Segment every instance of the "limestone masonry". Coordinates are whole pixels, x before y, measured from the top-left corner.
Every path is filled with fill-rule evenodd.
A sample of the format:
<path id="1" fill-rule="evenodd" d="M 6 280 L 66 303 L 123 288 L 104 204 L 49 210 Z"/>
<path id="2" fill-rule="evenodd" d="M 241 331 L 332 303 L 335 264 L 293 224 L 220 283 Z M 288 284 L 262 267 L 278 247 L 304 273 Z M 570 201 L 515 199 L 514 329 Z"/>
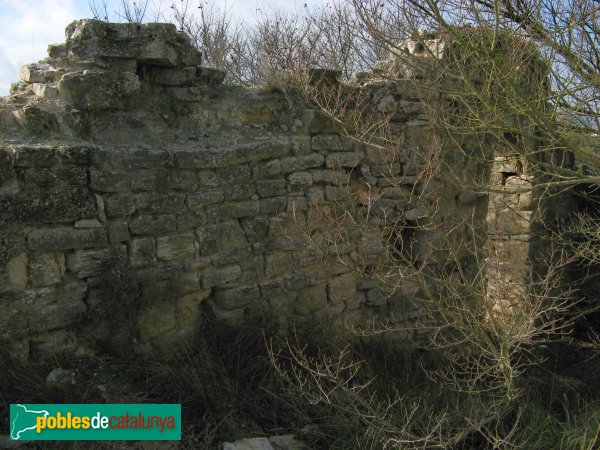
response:
<path id="1" fill-rule="evenodd" d="M 125 346 L 141 352 L 189 338 L 206 313 L 234 324 L 253 314 L 273 313 L 284 331 L 295 322 L 358 324 L 370 318 L 394 317 L 395 323 L 406 323 L 406 342 L 419 342 L 423 320 L 418 301 L 424 289 L 407 274 L 425 262 L 444 239 L 463 239 L 464 223 L 485 233 L 487 219 L 495 248 L 488 261 L 499 271 L 507 270 L 506 260 L 518 261 L 518 271 L 510 272 L 517 285 L 529 277 L 529 198 L 498 194 L 488 212 L 488 195 L 469 191 L 465 186 L 473 178 L 498 180 L 499 189 L 528 182 L 522 169 L 498 157 L 495 166 L 482 165 L 480 143 L 466 139 L 462 149 L 447 157 L 447 170 L 422 184 L 421 178 L 435 141 L 427 106 L 416 97 L 410 81 L 394 83 L 374 78 L 364 84 L 376 113 L 394 112 L 393 121 L 402 141 L 392 156 L 343 135 L 325 115 L 310 105 L 290 101 L 285 94 L 264 88 L 252 89 L 223 85 L 225 73 L 202 65 L 200 54 L 172 24 L 113 24 L 83 19 L 66 27 L 66 43 L 50 46 L 47 60 L 22 67 L 20 81 L 0 103 L 0 337 L 20 354 L 38 358 L 58 352 L 94 352 L 107 346 Z M 392 294 L 364 275 L 366 268 L 375 267 L 390 254 L 390 236 L 397 237 L 392 246 L 406 257 L 406 276 L 396 273 Z M 370 226 L 355 226 L 340 219 L 339 240 L 327 222 L 342 205 L 352 205 Z M 466 183 L 451 183 L 449 173 Z M 420 226 L 427 218 L 438 226 Z"/>

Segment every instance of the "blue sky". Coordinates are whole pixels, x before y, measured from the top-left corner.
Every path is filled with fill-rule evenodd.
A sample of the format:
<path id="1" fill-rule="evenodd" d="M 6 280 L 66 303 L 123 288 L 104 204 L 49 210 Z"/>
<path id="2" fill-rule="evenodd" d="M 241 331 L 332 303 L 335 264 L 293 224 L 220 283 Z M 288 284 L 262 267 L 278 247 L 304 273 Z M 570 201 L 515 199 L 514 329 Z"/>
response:
<path id="1" fill-rule="evenodd" d="M 48 56 L 46 51 L 48 44 L 64 42 L 64 29 L 71 21 L 82 18 L 91 17 L 88 0 L 0 0 L 0 95 L 6 95 L 11 82 L 18 81 L 18 68 L 23 64 L 40 60 Z M 306 2 L 310 6 L 325 4 L 328 0 L 214 0 L 214 4 L 231 11 L 232 15 L 248 22 L 255 20 L 257 7 L 266 10 L 275 8 L 296 11 L 301 11 Z M 169 11 L 170 0 L 151 0 L 152 4 L 163 10 Z M 118 8 L 121 0 L 106 0 L 110 11 Z"/>

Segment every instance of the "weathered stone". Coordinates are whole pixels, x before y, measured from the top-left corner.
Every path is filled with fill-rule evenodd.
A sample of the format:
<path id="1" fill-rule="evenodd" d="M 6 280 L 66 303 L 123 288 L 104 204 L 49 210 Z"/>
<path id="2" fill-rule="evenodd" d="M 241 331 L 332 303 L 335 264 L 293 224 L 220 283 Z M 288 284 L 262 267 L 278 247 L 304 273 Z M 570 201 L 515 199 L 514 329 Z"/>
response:
<path id="1" fill-rule="evenodd" d="M 11 290 L 15 292 L 21 292 L 25 290 L 27 286 L 28 280 L 27 266 L 28 260 L 27 256 L 25 254 L 21 254 L 10 259 L 6 265 L 6 273 Z"/>
<path id="2" fill-rule="evenodd" d="M 34 93 L 36 95 L 43 98 L 48 98 L 50 99 L 58 97 L 58 90 L 56 86 L 42 83 L 32 83 L 32 90 Z"/>
<path id="3" fill-rule="evenodd" d="M 74 225 L 75 228 L 100 228 L 104 226 L 98 219 L 82 219 L 77 221 L 76 221 Z"/>
<path id="4" fill-rule="evenodd" d="M 66 266 L 69 271 L 75 272 L 78 278 L 87 278 L 93 276 L 99 275 L 115 264 L 124 262 L 127 257 L 127 251 L 126 247 L 122 245 L 118 245 L 113 247 L 99 250 L 77 250 L 67 255 L 66 262 Z"/>
<path id="5" fill-rule="evenodd" d="M 130 225 L 130 230 L 133 235 L 149 235 L 156 236 L 164 234 L 169 234 L 175 232 L 177 229 L 177 223 L 174 215 L 159 214 L 161 215 L 141 215 L 131 220 Z"/>
<path id="6" fill-rule="evenodd" d="M 243 286 L 227 289 L 217 289 L 214 294 L 215 301 L 220 308 L 227 310 L 241 308 L 256 301 L 256 300 L 260 298 L 260 292 L 257 286 L 251 285 L 253 286 Z"/>
<path id="7" fill-rule="evenodd" d="M 260 210 L 261 214 L 275 214 L 287 210 L 287 199 L 284 195 L 280 197 L 268 198 L 260 200 Z"/>
<path id="8" fill-rule="evenodd" d="M 213 220 L 220 220 L 234 218 L 240 218 L 257 215 L 260 210 L 260 203 L 257 201 L 242 201 L 244 202 L 230 203 L 225 203 L 221 205 L 207 209 L 206 213 L 209 218 Z"/>
<path id="9" fill-rule="evenodd" d="M 134 196 L 131 194 L 124 193 L 115 195 L 105 196 L 104 198 L 105 212 L 107 217 L 116 217 L 125 216 L 133 214 L 136 210 L 134 199 Z"/>
<path id="10" fill-rule="evenodd" d="M 246 165 L 240 165 L 242 166 L 231 167 L 223 169 L 218 169 L 216 173 L 218 178 L 220 186 L 228 186 L 246 181 L 250 181 L 251 177 L 251 172 L 250 168 Z"/>
<path id="11" fill-rule="evenodd" d="M 201 229 L 196 231 L 196 236 L 199 243 L 201 255 L 208 255 L 233 248 L 245 246 L 246 244 L 245 235 L 238 221 L 234 220 L 217 224 L 213 226 Z"/>
<path id="12" fill-rule="evenodd" d="M 244 247 L 235 248 L 213 255 L 211 258 L 213 265 L 217 266 L 228 265 L 237 263 L 238 264 L 242 263 L 245 260 L 251 255 L 251 249 L 249 245 Z"/>
<path id="13" fill-rule="evenodd" d="M 280 162 L 281 168 L 281 173 L 287 174 L 287 173 L 305 170 L 305 169 L 321 167 L 323 164 L 325 159 L 322 155 L 315 153 L 311 153 L 311 154 L 304 156 L 283 158 Z"/>
<path id="14" fill-rule="evenodd" d="M 0 218 L 0 223 L 35 223 L 41 221 L 45 222 L 64 223 L 74 222 L 79 219 L 94 217 L 96 213 L 93 198 L 86 189 L 74 188 L 65 191 L 53 192 L 35 191 L 7 194 L 0 194 L 0 210 L 2 214 Z"/>
<path id="15" fill-rule="evenodd" d="M 185 199 L 185 195 L 181 193 L 162 193 L 151 192 L 147 193 L 135 194 L 135 202 L 138 210 L 143 213 L 174 213 L 181 210 Z"/>
<path id="16" fill-rule="evenodd" d="M 308 172 L 296 172 L 288 175 L 288 185 L 290 190 L 293 191 L 306 188 L 312 185 L 313 183 L 312 175 Z"/>
<path id="17" fill-rule="evenodd" d="M 245 234 L 246 240 L 249 242 L 253 242 L 261 240 L 266 238 L 269 227 L 269 220 L 265 218 L 260 217 L 258 218 L 249 218 L 241 220 L 241 225 Z"/>
<path id="18" fill-rule="evenodd" d="M 285 253 L 279 254 L 265 254 L 265 266 L 266 276 L 271 277 L 277 275 L 283 274 L 292 270 L 295 263 L 295 259 L 292 255 Z"/>
<path id="19" fill-rule="evenodd" d="M 310 172 L 313 178 L 314 184 L 330 184 L 338 186 L 348 184 L 350 178 L 349 175 L 344 172 L 340 171 L 326 170 L 311 170 Z"/>
<path id="20" fill-rule="evenodd" d="M 222 202 L 224 198 L 224 193 L 222 189 L 208 189 L 193 193 L 187 195 L 187 205 L 189 209 L 193 211 L 199 209 L 203 208 L 204 206 L 216 204 Z"/>
<path id="21" fill-rule="evenodd" d="M 223 189 L 224 197 L 227 201 L 232 201 L 250 199 L 255 195 L 256 191 L 256 187 L 255 183 L 251 182 L 245 182 L 230 187 L 226 187 Z"/>
<path id="22" fill-rule="evenodd" d="M 131 186 L 131 175 L 112 172 L 91 168 L 89 172 L 90 182 L 90 187 L 95 190 L 103 192 L 113 192 L 128 191 Z"/>
<path id="23" fill-rule="evenodd" d="M 126 222 L 117 222 L 116 223 L 112 223 L 108 225 L 109 243 L 114 244 L 130 240 L 129 228 Z"/>
<path id="24" fill-rule="evenodd" d="M 34 63 L 30 64 L 22 65 L 19 71 L 19 75 L 21 79 L 25 82 L 30 83 L 42 83 L 53 80 L 56 78 L 58 71 L 54 67 L 49 64 L 43 63 Z"/>
<path id="25" fill-rule="evenodd" d="M 32 257 L 29 263 L 29 277 L 32 287 L 41 287 L 48 286 L 59 283 L 65 271 L 65 261 L 64 256 L 61 252 L 60 254 L 42 254 Z"/>
<path id="26" fill-rule="evenodd" d="M 33 290 L 25 291 L 25 296 L 22 300 L 25 305 L 35 305 L 35 307 L 30 309 L 28 320 L 28 325 L 33 334 L 47 330 L 63 328 L 78 322 L 82 319 L 87 307 L 83 300 L 87 288 L 85 283 L 81 282 L 71 282 L 56 288 L 45 287 Z"/>
<path id="27" fill-rule="evenodd" d="M 181 234 L 170 236 L 156 238 L 156 247 L 157 259 L 165 261 L 169 261 L 192 258 L 197 253 L 194 244 L 194 236 L 191 234 Z"/>
<path id="28" fill-rule="evenodd" d="M 345 301 L 356 295 L 357 291 L 357 282 L 356 277 L 351 274 L 345 274 L 330 281 L 327 285 L 327 293 L 329 301 L 333 304 L 337 304 Z"/>
<path id="29" fill-rule="evenodd" d="M 233 265 L 211 270 L 208 270 L 203 273 L 201 277 L 202 283 L 203 288 L 207 289 L 210 288 L 224 285 L 229 282 L 236 280 L 241 274 L 241 267 L 238 265 Z"/>
<path id="30" fill-rule="evenodd" d="M 49 167 L 57 163 L 58 157 L 56 148 L 49 146 L 36 146 L 24 145 L 22 146 L 13 147 L 14 157 L 14 163 L 15 167 Z"/>
<path id="31" fill-rule="evenodd" d="M 252 170 L 253 176 L 255 179 L 259 179 L 270 178 L 279 175 L 281 172 L 281 163 L 279 159 L 276 159 L 265 163 L 257 164 Z"/>
<path id="32" fill-rule="evenodd" d="M 286 184 L 285 180 L 281 179 L 277 179 L 275 180 L 271 180 L 261 181 L 257 182 L 256 189 L 259 197 L 271 197 L 286 194 Z"/>
<path id="33" fill-rule="evenodd" d="M 349 137 L 337 135 L 316 135 L 312 137 L 312 150 L 316 152 L 326 151 L 326 152 L 349 151 L 353 150 L 353 141 Z"/>
<path id="34" fill-rule="evenodd" d="M 73 72 L 63 75 L 58 84 L 60 98 L 67 104 L 76 108 L 90 111 L 112 109 L 121 109 L 127 107 L 131 98 L 140 91 L 140 81 L 136 74 L 124 71 L 96 71 Z"/>
<path id="35" fill-rule="evenodd" d="M 107 245 L 107 234 L 105 229 L 85 229 L 63 228 L 50 229 L 36 230 L 30 232 L 27 237 L 29 248 L 34 251 L 43 251 L 64 250 L 76 248 L 80 248 L 101 247 Z"/>
<path id="36" fill-rule="evenodd" d="M 143 238 L 139 239 L 134 239 L 130 242 L 129 251 L 129 260 L 132 267 L 141 267 L 150 265 L 156 262 L 156 257 L 155 240 L 152 238 Z"/>
<path id="37" fill-rule="evenodd" d="M 326 166 L 331 169 L 346 168 L 352 168 L 358 166 L 362 158 L 357 153 L 349 152 L 338 152 L 328 154 L 325 160 Z"/>
<path id="38" fill-rule="evenodd" d="M 161 41 L 154 41 L 145 45 L 137 56 L 137 60 L 141 63 L 162 66 L 175 66 L 178 60 L 176 51 L 172 47 Z"/>

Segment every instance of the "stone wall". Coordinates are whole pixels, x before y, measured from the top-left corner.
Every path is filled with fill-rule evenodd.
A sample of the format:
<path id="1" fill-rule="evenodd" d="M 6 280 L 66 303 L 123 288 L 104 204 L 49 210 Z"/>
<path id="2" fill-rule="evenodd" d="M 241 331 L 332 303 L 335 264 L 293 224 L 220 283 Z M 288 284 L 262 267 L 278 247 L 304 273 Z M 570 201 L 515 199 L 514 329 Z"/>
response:
<path id="1" fill-rule="evenodd" d="M 49 58 L 21 69 L 22 80 L 0 104 L 0 122 L 3 126 L 0 156 L 0 338 L 22 354 L 38 357 L 57 352 L 95 352 L 106 345 L 145 351 L 191 337 L 205 313 L 232 323 L 269 312 L 279 319 L 283 332 L 294 323 L 361 323 L 376 316 L 407 324 L 405 339 L 419 342 L 421 313 L 419 286 L 409 275 L 420 270 L 445 240 L 465 238 L 460 223 L 482 229 L 487 207 L 487 197 L 470 193 L 443 173 L 424 178 L 432 157 L 436 135 L 428 120 L 427 106 L 416 99 L 410 79 L 396 84 L 375 79 L 349 88 L 362 90 L 377 114 L 388 114 L 400 144 L 391 154 L 340 134 L 329 119 L 313 107 L 268 88 L 249 89 L 222 85 L 223 73 L 205 66 L 185 36 L 169 25 L 108 24 L 89 20 L 69 24 L 66 43 L 49 48 Z M 444 157 L 458 180 L 486 177 L 487 169 L 481 162 L 478 144 L 465 144 L 462 150 Z M 364 274 L 373 268 L 385 269 L 392 258 L 394 289 L 388 292 Z M 367 227 L 347 218 L 353 210 Z"/>

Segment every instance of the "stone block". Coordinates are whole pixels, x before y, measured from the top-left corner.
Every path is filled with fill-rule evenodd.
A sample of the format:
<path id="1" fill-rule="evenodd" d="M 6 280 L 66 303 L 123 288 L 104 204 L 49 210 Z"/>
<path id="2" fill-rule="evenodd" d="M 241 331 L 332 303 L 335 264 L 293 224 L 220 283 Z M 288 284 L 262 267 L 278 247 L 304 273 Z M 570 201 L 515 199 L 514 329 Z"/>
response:
<path id="1" fill-rule="evenodd" d="M 312 150 L 316 152 L 345 152 L 353 150 L 354 142 L 350 137 L 337 135 L 314 135 L 312 138 Z"/>
<path id="2" fill-rule="evenodd" d="M 281 164 L 280 160 L 276 159 L 268 162 L 255 165 L 252 170 L 254 180 L 255 179 L 268 179 L 276 176 L 281 173 Z"/>
<path id="3" fill-rule="evenodd" d="M 287 200 L 286 196 L 277 197 L 261 199 L 259 203 L 260 205 L 260 214 L 274 214 L 288 210 L 287 209 Z"/>
<path id="4" fill-rule="evenodd" d="M 121 243 L 119 242 L 129 241 L 130 237 L 129 228 L 128 224 L 125 222 L 115 222 L 117 223 L 112 223 L 108 225 L 108 229 L 109 241 L 112 244 Z"/>
<path id="5" fill-rule="evenodd" d="M 256 191 L 256 184 L 252 182 L 245 182 L 229 187 L 225 187 L 223 191 L 224 193 L 224 197 L 226 201 L 233 201 L 250 199 L 255 195 Z"/>
<path id="6" fill-rule="evenodd" d="M 130 244 L 129 249 L 129 260 L 132 267 L 142 267 L 154 264 L 156 261 L 156 255 L 155 240 L 152 238 L 142 238 L 138 239 L 133 239 Z"/>
<path id="7" fill-rule="evenodd" d="M 247 241 L 251 243 L 261 240 L 266 238 L 269 227 L 269 221 L 267 218 L 260 217 L 256 218 L 249 218 L 241 219 L 240 223 L 242 227 Z"/>
<path id="8" fill-rule="evenodd" d="M 197 172 L 197 181 L 199 187 L 214 187 L 218 186 L 219 182 L 218 181 L 216 172 L 212 171 L 202 170 Z"/>
<path id="9" fill-rule="evenodd" d="M 252 285 L 250 286 L 242 286 L 226 289 L 217 289 L 214 294 L 215 301 L 219 307 L 225 310 L 231 310 L 245 307 L 260 298 L 260 291 L 257 285 Z"/>
<path id="10" fill-rule="evenodd" d="M 257 215 L 260 211 L 260 203 L 257 201 L 241 201 L 243 202 L 229 203 L 225 203 L 221 205 L 207 209 L 206 213 L 208 218 L 213 221 L 235 218 L 240 218 Z"/>
<path id="11" fill-rule="evenodd" d="M 74 227 L 77 228 L 101 228 L 104 226 L 99 220 L 94 218 L 95 219 L 82 219 L 75 222 Z"/>
<path id="12" fill-rule="evenodd" d="M 0 223 L 66 223 L 73 222 L 79 219 L 95 217 L 96 212 L 93 198 L 86 189 L 74 188 L 56 192 L 46 191 L 29 191 L 6 194 L 0 194 Z"/>
<path id="13" fill-rule="evenodd" d="M 314 184 L 329 184 L 338 186 L 343 185 L 347 185 L 350 180 L 350 175 L 345 172 L 341 171 L 327 170 L 311 170 L 310 172 L 313 178 Z"/>
<path id="14" fill-rule="evenodd" d="M 34 230 L 28 234 L 27 239 L 29 248 L 34 251 L 44 251 L 63 250 L 79 248 L 85 248 L 102 247 L 108 244 L 106 229 L 82 229 L 66 228 L 62 228 Z"/>
<path id="15" fill-rule="evenodd" d="M 136 209 L 133 194 L 123 193 L 114 195 L 104 196 L 105 213 L 107 217 L 117 217 L 130 215 L 134 213 Z"/>
<path id="16" fill-rule="evenodd" d="M 43 332 L 47 330 L 60 329 L 76 323 L 82 320 L 87 309 L 84 299 L 87 288 L 86 283 L 77 281 L 62 285 L 56 288 L 52 287 L 47 287 L 26 291 L 22 300 L 24 307 L 27 311 L 27 320 L 30 331 L 33 335 L 36 331 Z"/>
<path id="17" fill-rule="evenodd" d="M 91 145 L 67 145 L 69 146 L 59 147 L 57 150 L 60 160 L 64 164 L 68 164 L 88 166 L 92 163 L 94 154 L 101 150 Z"/>
<path id="18" fill-rule="evenodd" d="M 216 173 L 220 186 L 229 186 L 243 182 L 250 181 L 251 177 L 251 169 L 246 165 L 240 165 L 240 166 L 224 168 L 225 169 L 217 169 Z"/>
<path id="19" fill-rule="evenodd" d="M 210 255 L 234 248 L 245 247 L 247 243 L 244 232 L 238 221 L 232 220 L 201 229 L 196 231 L 196 237 L 200 247 L 200 255 Z"/>
<path id="20" fill-rule="evenodd" d="M 301 190 L 307 188 L 313 184 L 312 175 L 308 172 L 296 172 L 290 174 L 287 178 L 289 190 L 292 191 Z"/>
<path id="21" fill-rule="evenodd" d="M 192 211 L 177 215 L 176 219 L 177 225 L 177 231 L 182 232 L 192 230 L 204 226 L 207 222 L 206 214 L 202 211 Z"/>
<path id="22" fill-rule="evenodd" d="M 78 109 L 91 111 L 113 109 L 125 109 L 129 104 L 130 99 L 140 92 L 140 80 L 135 73 L 124 71 L 112 71 L 88 70 L 83 72 L 73 72 L 63 75 L 58 84 L 59 96 L 66 104 Z"/>
<path id="23" fill-rule="evenodd" d="M 78 278 L 86 278 L 101 274 L 112 266 L 120 262 L 125 262 L 127 258 L 127 248 L 123 245 L 114 246 L 114 247 L 98 250 L 76 250 L 66 256 L 66 266 L 69 271 L 76 273 Z"/>
<path id="24" fill-rule="evenodd" d="M 267 277 L 271 277 L 289 272 L 293 270 L 295 262 L 294 256 L 292 254 L 284 253 L 278 254 L 265 254 L 265 271 Z"/>
<path id="25" fill-rule="evenodd" d="M 316 153 L 312 153 L 306 156 L 290 157 L 281 159 L 280 163 L 281 165 L 281 173 L 286 174 L 292 172 L 302 171 L 307 169 L 320 167 L 323 165 L 325 158 L 321 155 Z"/>
<path id="26" fill-rule="evenodd" d="M 164 261 L 172 261 L 182 259 L 188 259 L 193 258 L 196 253 L 196 249 L 194 245 L 194 236 L 190 233 L 185 234 L 181 234 L 170 236 L 156 238 L 156 251 L 158 259 Z"/>
<path id="27" fill-rule="evenodd" d="M 89 187 L 97 191 L 104 192 L 112 192 L 129 191 L 131 188 L 131 175 L 119 173 L 92 168 L 89 171 Z"/>
<path id="28" fill-rule="evenodd" d="M 325 160 L 326 166 L 331 169 L 348 168 L 354 168 L 360 164 L 361 158 L 357 153 L 351 152 L 337 152 L 328 154 Z"/>
<path id="29" fill-rule="evenodd" d="M 188 194 L 186 202 L 188 207 L 191 211 L 202 210 L 205 206 L 217 204 L 223 202 L 224 198 L 224 193 L 222 189 L 206 189 L 204 190 Z"/>
<path id="30" fill-rule="evenodd" d="M 50 146 L 42 146 L 24 145 L 22 146 L 17 146 L 13 147 L 14 157 L 14 167 L 50 167 L 58 161 L 57 149 Z"/>
<path id="31" fill-rule="evenodd" d="M 34 94 L 39 97 L 52 99 L 58 97 L 58 90 L 56 85 L 54 83 L 53 85 L 44 83 L 33 83 L 31 86 Z"/>
<path id="32" fill-rule="evenodd" d="M 0 289 L 15 292 L 22 292 L 27 288 L 28 280 L 28 272 L 27 268 L 28 262 L 28 258 L 24 253 L 11 258 L 6 264 L 5 269 L 6 278 L 5 280 L 6 284 L 1 287 Z"/>
<path id="33" fill-rule="evenodd" d="M 206 289 L 219 286 L 222 286 L 239 278 L 242 272 L 240 265 L 233 265 L 207 270 L 201 275 L 202 287 Z"/>
<path id="34" fill-rule="evenodd" d="M 170 193 L 148 192 L 146 193 L 140 193 L 135 195 L 135 201 L 137 209 L 142 213 L 176 213 L 182 209 L 185 196 L 183 193 Z"/>
<path id="35" fill-rule="evenodd" d="M 130 230 L 133 235 L 149 235 L 154 236 L 173 233 L 177 231 L 177 223 L 174 215 L 162 214 L 157 215 L 143 215 L 136 217 L 130 221 Z"/>
<path id="36" fill-rule="evenodd" d="M 489 228 L 489 232 L 496 232 L 502 234 L 517 235 L 529 233 L 532 219 L 534 213 L 531 211 L 516 211 L 510 208 L 509 208 L 498 211 L 495 220 L 490 224 L 488 224 Z"/>
<path id="37" fill-rule="evenodd" d="M 67 167 L 65 168 L 36 168 L 26 169 L 22 174 L 22 183 L 25 189 L 38 190 L 55 189 L 65 189 L 71 186 L 87 186 L 87 175 L 85 169 L 81 167 Z"/>
<path id="38" fill-rule="evenodd" d="M 141 63 L 151 65 L 171 67 L 176 65 L 178 61 L 178 55 L 174 48 L 161 40 L 154 40 L 154 41 L 147 43 L 141 50 L 137 56 L 137 60 Z"/>
<path id="39" fill-rule="evenodd" d="M 350 299 L 357 294 L 357 280 L 355 276 L 351 274 L 345 274 L 331 280 L 327 285 L 327 294 L 329 302 L 333 304 L 337 304 Z"/>
<path id="40" fill-rule="evenodd" d="M 178 170 L 171 170 L 167 172 L 166 181 L 166 187 L 172 189 L 187 191 L 192 191 L 196 189 L 198 184 L 197 178 L 198 178 L 196 173 L 192 171 Z"/>
<path id="41" fill-rule="evenodd" d="M 33 63 L 22 65 L 19 70 L 19 75 L 22 80 L 27 83 L 43 83 L 55 80 L 59 73 L 56 68 L 49 64 L 45 63 Z"/>
<path id="42" fill-rule="evenodd" d="M 284 195 L 286 192 L 286 181 L 283 179 L 277 179 L 273 180 L 257 181 L 257 192 L 259 197 L 272 197 L 280 195 Z"/>
<path id="43" fill-rule="evenodd" d="M 226 251 L 215 254 L 211 258 L 212 263 L 216 266 L 220 266 L 234 264 L 241 264 L 245 260 L 251 255 L 251 249 L 249 245 L 244 247 L 234 248 Z"/>
<path id="44" fill-rule="evenodd" d="M 29 278 L 30 282 L 33 287 L 44 287 L 59 283 L 65 271 L 65 259 L 63 253 L 46 253 L 33 256 L 29 262 Z"/>

